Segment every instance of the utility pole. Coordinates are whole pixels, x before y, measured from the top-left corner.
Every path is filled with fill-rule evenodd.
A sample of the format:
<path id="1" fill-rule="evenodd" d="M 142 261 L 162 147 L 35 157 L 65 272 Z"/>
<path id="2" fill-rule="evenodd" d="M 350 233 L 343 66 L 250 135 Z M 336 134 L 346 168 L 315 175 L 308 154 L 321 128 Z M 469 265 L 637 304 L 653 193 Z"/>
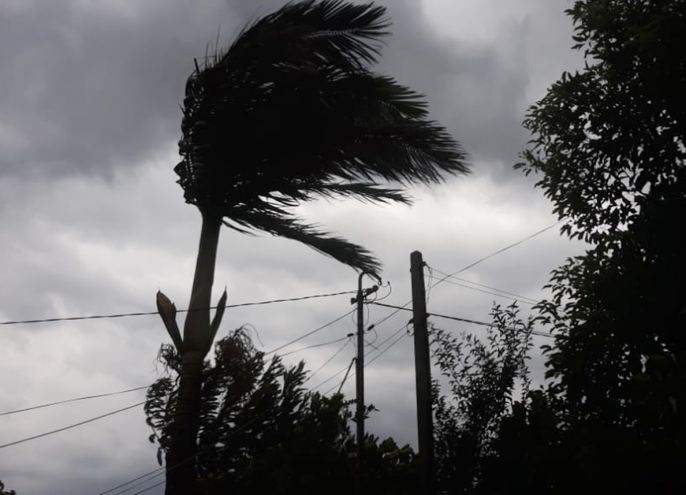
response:
<path id="1" fill-rule="evenodd" d="M 365 272 L 361 272 L 358 278 L 358 284 L 357 297 L 350 302 L 357 303 L 357 347 L 356 368 L 356 440 L 358 448 L 358 456 L 364 441 L 364 347 L 364 336 L 365 332 L 364 325 L 364 307 L 365 297 L 379 289 L 377 285 L 367 289 L 362 290 L 362 282 L 364 275 L 373 276 L 381 283 L 381 280 L 375 275 Z"/>
<path id="2" fill-rule="evenodd" d="M 362 280 L 366 272 L 362 271 L 359 275 L 358 280 L 358 288 L 356 300 L 357 306 L 357 346 L 356 369 L 356 439 L 358 454 L 358 463 L 364 440 L 364 305 L 364 296 L 362 288 Z"/>
<path id="3" fill-rule="evenodd" d="M 424 264 L 421 252 L 415 250 L 411 255 L 411 278 L 412 294 L 416 387 L 417 412 L 420 479 L 421 485 L 418 492 L 423 495 L 435 495 L 434 455 L 431 393 L 430 354 L 427 325 L 426 302 L 424 279 Z"/>
<path id="4" fill-rule="evenodd" d="M 357 495 L 361 494 L 360 475 L 361 460 L 364 441 L 364 419 L 365 413 L 364 396 L 364 301 L 366 296 L 378 290 L 378 285 L 368 289 L 362 289 L 362 282 L 364 275 L 374 276 L 381 284 L 381 280 L 376 276 L 363 271 L 359 274 L 357 296 L 350 301 L 357 304 L 357 355 L 355 360 L 356 368 L 356 440 L 357 450 L 355 484 L 355 492 Z"/>

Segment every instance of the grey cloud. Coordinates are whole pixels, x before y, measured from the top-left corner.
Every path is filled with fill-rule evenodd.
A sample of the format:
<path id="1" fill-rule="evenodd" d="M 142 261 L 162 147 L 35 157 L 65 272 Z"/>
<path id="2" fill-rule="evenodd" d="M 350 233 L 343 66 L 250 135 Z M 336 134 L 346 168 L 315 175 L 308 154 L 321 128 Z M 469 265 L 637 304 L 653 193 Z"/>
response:
<path id="1" fill-rule="evenodd" d="M 157 152 L 160 146 L 178 136 L 179 107 L 186 78 L 192 69 L 193 57 L 203 56 L 205 44 L 212 41 L 220 22 L 230 16 L 231 10 L 224 1 L 185 2 L 95 3 L 71 0 L 67 2 L 36 1 L 27 6 L 7 9 L 0 19 L 0 59 L 4 66 L 0 78 L 3 95 L 0 105 L 0 141 L 4 149 L 0 170 L 2 174 L 55 176 L 70 174 L 110 175 L 116 170 L 129 168 Z"/>
<path id="2" fill-rule="evenodd" d="M 88 3 L 73 1 L 56 3 L 40 1 L 6 11 L 0 21 L 0 57 L 4 68 L 0 80 L 5 95 L 0 104 L 0 143 L 4 149 L 0 173 L 9 174 L 56 176 L 66 174 L 111 175 L 119 170 L 127 171 L 176 141 L 185 79 L 191 71 L 194 57 L 201 57 L 221 27 L 221 45 L 231 40 L 242 24 L 286 3 L 278 0 L 262 2 L 207 0 L 202 2 Z M 448 126 L 482 167 L 494 167 L 497 174 L 511 166 L 527 137 L 519 125 L 523 116 L 531 69 L 529 61 L 540 47 L 531 41 L 546 23 L 529 21 L 508 24 L 491 45 L 436 34 L 423 13 L 420 2 L 406 0 L 387 2 L 394 30 L 379 68 L 429 96 L 434 117 Z M 545 16 L 560 4 L 550 2 Z"/>
<path id="3" fill-rule="evenodd" d="M 183 87 L 194 57 L 201 56 L 220 26 L 223 40 L 230 40 L 243 23 L 280 6 L 283 1 L 51 2 L 10 2 L 0 18 L 0 86 L 5 91 L 0 101 L 0 265 L 4 281 L 0 289 L 0 319 L 154 309 L 154 292 L 161 288 L 181 308 L 187 303 L 199 227 L 198 214 L 184 202 L 173 172 Z M 559 12 L 565 2 L 523 2 L 531 19 L 506 22 L 491 42 L 462 40 L 437 32 L 416 0 L 386 1 L 395 26 L 379 68 L 429 96 L 433 117 L 447 125 L 473 156 L 475 174 L 434 189 L 417 188 L 414 208 L 319 202 L 302 207 L 303 216 L 371 249 L 385 264 L 384 278 L 393 282 L 393 293 L 385 302 L 401 304 L 409 299 L 409 252 L 419 248 L 430 265 L 449 272 L 552 222 L 549 203 L 531 189 L 531 183 L 507 171 L 526 138 L 519 124 L 526 106 L 571 59 L 566 58 L 568 39 L 557 32 L 564 21 Z M 22 327 L 0 327 L 0 345 L 5 351 L 0 402 L 5 407 L 126 388 L 148 382 L 156 376 L 154 357 L 166 334 L 155 316 L 129 319 Z M 56 435 L 14 450 L 0 451 L 1 479 L 20 493 L 96 493 L 156 466 L 141 414 L 133 414 L 74 434 Z M 230 303 L 243 302 L 356 288 L 356 273 L 294 242 L 262 236 L 242 236 L 228 230 L 222 231 L 214 299 L 227 284 Z M 368 368 L 368 399 L 382 410 L 369 422 L 371 432 L 406 442 L 415 438 L 411 340 L 406 338 Z M 537 298 L 551 268 L 581 248 L 549 232 L 468 272 L 463 277 Z M 248 321 L 256 326 L 267 350 L 328 322 L 350 308 L 348 296 L 333 298 L 227 310 L 222 334 Z M 487 321 L 493 297 L 454 286 L 442 285 L 431 291 L 431 310 Z M 0 432 L 3 440 L 36 433 L 70 422 L 70 408 L 59 414 L 29 417 Z M 303 345 L 331 340 L 354 330 L 353 320 L 347 319 L 304 341 Z M 326 347 L 287 357 L 291 364 L 306 356 L 310 370 L 322 364 L 336 349 Z M 403 327 L 409 315 L 401 313 L 377 328 L 380 340 Z M 315 378 L 323 380 L 349 362 L 353 347 L 344 351 Z M 372 306 L 368 318 L 374 322 L 391 311 Z M 443 321 L 448 329 L 478 331 L 478 327 Z M 89 473 L 77 468 L 94 451 Z M 92 444 L 116 446 L 107 452 Z M 78 410 L 84 417 L 98 408 Z"/>

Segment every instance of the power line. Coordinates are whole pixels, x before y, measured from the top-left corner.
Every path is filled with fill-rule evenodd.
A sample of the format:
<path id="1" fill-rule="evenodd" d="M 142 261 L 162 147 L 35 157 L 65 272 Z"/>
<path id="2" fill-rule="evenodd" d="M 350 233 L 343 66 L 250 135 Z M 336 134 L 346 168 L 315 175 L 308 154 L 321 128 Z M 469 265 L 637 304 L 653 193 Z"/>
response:
<path id="1" fill-rule="evenodd" d="M 156 315 L 160 313 L 157 311 L 150 311 L 148 312 L 136 312 L 113 314 L 64 317 L 7 321 L 1 322 L 0 325 L 11 325 L 28 324 L 52 322 L 86 320 L 95 319 L 110 319 L 127 317 Z M 226 309 L 240 307 L 271 304 L 276 303 L 299 301 L 308 299 L 330 297 L 356 293 L 356 291 L 341 291 L 341 292 L 318 294 L 290 298 L 286 298 L 226 305 L 223 307 Z M 201 308 L 193 309 L 192 311 L 201 311 L 217 309 L 217 305 L 207 308 Z M 191 311 L 190 309 L 179 309 L 176 313 L 182 313 Z"/>
<path id="2" fill-rule="evenodd" d="M 280 354 L 281 357 L 283 357 L 309 349 L 321 347 L 331 345 L 348 339 L 353 334 L 348 334 L 348 335 L 335 340 L 309 345 L 295 350 Z"/>
<path id="3" fill-rule="evenodd" d="M 381 351 L 375 356 L 371 359 L 370 359 L 368 364 L 372 363 L 379 358 L 391 348 L 396 345 L 399 341 L 403 339 L 406 335 L 401 333 L 398 338 L 397 338 L 383 350 Z M 404 330 L 404 328 L 403 328 L 399 330 Z M 396 334 L 398 333 L 400 332 L 396 332 Z"/>
<path id="4" fill-rule="evenodd" d="M 337 376 L 344 372 L 347 368 L 347 367 L 338 371 L 322 382 L 311 388 L 311 390 L 314 390 L 329 382 Z M 378 344 L 378 347 L 382 346 L 382 345 L 390 340 L 400 332 L 406 328 L 406 324 L 398 330 Z M 377 358 L 375 356 L 370 362 Z M 334 388 L 324 392 L 327 393 Z M 375 304 L 382 305 L 381 303 L 373 303 Z M 366 363 L 365 365 L 365 366 L 369 363 Z"/>
<path id="5" fill-rule="evenodd" d="M 183 465 L 199 455 L 201 452 L 196 452 L 195 454 L 184 459 L 174 465 L 169 467 L 163 466 L 150 471 L 104 491 L 100 492 L 99 495 L 105 495 L 123 487 L 130 486 L 114 493 L 111 495 L 121 495 L 142 485 Z M 249 420 L 244 424 L 236 428 L 228 434 L 228 438 L 243 431 L 251 425 L 259 420 L 263 419 L 270 411 L 267 410 Z M 133 495 L 143 493 L 157 486 L 164 484 L 164 480 L 135 493 Z M 222 448 L 219 451 L 227 450 L 231 446 L 227 445 Z"/>
<path id="6" fill-rule="evenodd" d="M 403 335 L 399 335 L 401 336 L 391 343 L 391 344 L 381 351 L 378 351 L 378 354 L 364 364 L 365 369 L 368 366 L 395 345 L 405 336 Z M 325 395 L 329 393 L 333 390 L 337 388 L 341 389 L 347 378 L 347 373 L 342 382 L 339 385 L 338 383 L 332 387 L 326 390 L 323 394 Z M 405 330 L 406 326 L 403 326 L 382 342 L 380 345 L 390 340 L 404 330 Z M 318 385 L 314 388 L 317 388 L 340 374 L 344 370 L 340 370 L 340 371 L 333 375 L 328 379 Z"/>
<path id="7" fill-rule="evenodd" d="M 429 290 L 442 282 L 449 277 L 459 274 L 491 258 L 523 243 L 551 229 L 563 221 L 559 221 L 533 233 L 528 236 L 498 250 L 471 263 L 451 274 L 447 275 L 430 286 Z M 398 313 L 402 309 L 397 309 L 395 310 L 373 324 L 372 326 L 375 326 L 384 322 Z M 413 301 L 409 300 L 402 307 L 403 310 Z"/>
<path id="8" fill-rule="evenodd" d="M 112 494 L 115 495 L 120 495 L 140 486 L 165 473 L 165 467 L 161 467 L 146 473 L 100 493 L 99 495 L 106 495 L 120 488 L 129 487 Z M 347 366 L 342 369 L 311 389 L 314 390 L 329 382 L 337 376 L 345 371 L 349 371 L 351 366 Z M 308 378 L 309 381 L 315 374 L 338 355 L 347 346 L 347 341 L 342 347 Z M 400 340 L 399 338 L 390 345 L 371 360 L 365 365 L 368 365 L 379 357 Z M 164 484 L 164 480 L 148 487 L 138 492 L 136 492 L 132 495 L 143 493 L 151 489 Z M 256 417 L 245 425 L 230 434 L 234 434 L 244 429 L 260 417 Z M 191 457 L 170 468 L 172 470 L 191 459 Z M 398 332 L 404 330 L 405 325 L 389 337 L 393 338 Z M 329 393 L 333 388 L 326 391 L 324 394 Z M 391 339 L 387 338 L 380 345 Z M 347 313 L 338 319 L 340 319 L 348 315 Z M 341 384 L 342 385 L 347 377 L 347 372 L 346 377 Z M 334 388 L 340 386 L 337 383 Z"/>
<path id="9" fill-rule="evenodd" d="M 0 445 L 0 449 L 16 445 L 40 438 L 47 436 L 67 430 L 108 417 L 145 404 L 146 400 L 132 405 L 113 411 L 76 423 L 60 428 L 14 441 Z"/>
<path id="10" fill-rule="evenodd" d="M 443 283 L 447 283 L 453 285 L 469 289 L 475 291 L 507 299 L 525 304 L 531 306 L 537 303 L 520 298 L 515 297 L 493 291 L 482 289 L 465 284 L 453 281 L 454 280 L 449 279 L 443 281 Z"/>
<path id="11" fill-rule="evenodd" d="M 339 354 L 346 348 L 349 342 L 349 337 L 346 337 L 348 340 L 332 355 L 319 367 L 308 376 L 304 383 L 311 379 L 328 364 Z"/>
<path id="12" fill-rule="evenodd" d="M 117 492 L 112 495 L 120 495 L 140 486 L 165 473 L 165 468 L 161 467 L 139 476 L 117 486 L 102 492 L 98 495 L 105 495 L 115 490 L 131 485 L 124 490 Z M 366 363 L 365 367 L 369 365 L 401 340 L 404 335 L 402 335 L 376 356 Z M 344 368 L 316 386 L 310 389 L 313 390 L 328 382 L 345 371 L 349 371 L 352 366 L 349 365 Z M 164 480 L 132 494 L 133 495 L 141 494 L 165 483 Z M 318 369 L 322 368 L 344 349 L 347 344 L 347 342 L 331 357 Z M 341 384 L 337 384 L 332 388 L 324 392 L 324 396 L 332 390 L 343 385 L 348 376 L 346 372 L 346 376 Z M 404 325 L 390 337 L 392 338 L 405 328 Z M 247 427 L 250 423 L 231 433 L 233 434 Z M 169 469 L 174 469 L 183 463 L 191 459 L 190 458 Z M 308 379 L 313 377 L 318 370 L 317 369 Z M 142 481 L 133 485 L 130 484 L 140 480 Z M 386 339 L 384 342 L 390 340 Z"/>
<path id="13" fill-rule="evenodd" d="M 151 471 L 100 493 L 100 495 L 105 495 L 121 488 L 128 487 L 112 495 L 117 495 L 125 493 L 152 480 L 152 479 L 165 473 L 165 468 L 163 467 Z M 273 350 L 264 354 L 266 355 L 271 354 L 307 337 L 341 320 L 356 310 L 354 309 L 331 321 Z M 333 341 L 316 344 L 298 349 L 285 354 L 284 355 L 292 354 L 310 348 L 323 346 L 350 339 L 348 336 Z M 320 368 L 311 374 L 306 381 L 310 379 L 320 370 L 338 355 L 346 346 L 349 343 L 346 341 Z M 260 415 L 232 433 L 233 434 L 246 428 L 260 417 Z M 135 493 L 143 493 L 151 489 L 164 483 L 164 481 L 162 481 Z M 190 458 L 183 461 L 176 466 L 169 468 L 169 470 L 174 469 L 184 462 L 190 461 Z"/>
<path id="14" fill-rule="evenodd" d="M 452 275 L 446 273 L 431 266 L 430 268 L 442 275 L 446 275 L 449 277 L 444 282 L 476 290 L 478 289 L 452 281 L 455 280 L 500 293 L 510 296 L 513 296 L 509 298 L 524 302 L 535 304 L 540 302 L 532 298 L 508 291 L 494 287 L 479 283 Z M 485 292 L 494 295 L 500 295 L 492 292 L 484 291 L 479 292 Z"/>
<path id="15" fill-rule="evenodd" d="M 354 356 L 350 363 L 346 372 L 343 379 L 338 387 L 337 393 L 340 394 L 341 391 L 348 377 L 353 364 L 355 364 L 356 360 L 356 356 L 355 358 Z M 330 392 L 333 389 L 329 389 L 325 394 Z"/>
<path id="16" fill-rule="evenodd" d="M 139 495 L 148 491 L 158 486 L 162 485 L 166 483 L 166 480 L 162 480 L 164 481 L 159 482 L 144 489 L 136 492 L 132 495 Z"/>
<path id="17" fill-rule="evenodd" d="M 151 385 L 145 385 L 120 391 L 79 397 L 57 401 L 19 409 L 4 412 L 0 412 L 0 416 L 9 415 L 44 408 L 62 404 L 99 398 L 124 394 L 148 388 Z"/>
<path id="18" fill-rule="evenodd" d="M 444 315 L 436 313 L 431 313 L 427 312 L 427 316 L 430 316 L 468 323 L 489 327 L 493 327 L 493 324 L 475 320 L 454 316 Z M 408 308 L 380 303 L 372 303 L 377 305 L 397 309 L 397 311 L 405 310 L 406 311 L 413 311 Z M 551 338 L 553 338 L 553 336 L 547 333 L 533 330 L 530 332 L 535 335 Z"/>
<path id="19" fill-rule="evenodd" d="M 432 287 L 434 287 L 443 281 L 447 278 L 458 274 L 468 270 L 481 263 L 487 260 L 519 245 L 549 230 L 553 228 L 562 222 L 562 219 L 521 239 L 513 243 L 495 251 L 446 276 L 435 283 Z"/>
<path id="20" fill-rule="evenodd" d="M 146 385 L 124 390 L 99 394 L 84 396 L 56 401 L 4 412 L 0 412 L 0 416 L 16 414 L 63 404 L 111 396 L 119 395 L 145 389 L 151 385 Z M 315 344 L 282 354 L 284 356 L 300 352 L 307 349 L 329 345 L 340 342 L 349 338 L 349 335 L 332 341 Z M 282 348 L 294 342 L 310 335 L 325 328 L 341 319 L 341 317 L 304 335 L 293 341 L 280 347 Z M 350 313 L 346 313 L 343 317 L 347 316 Z M 271 350 L 268 354 L 275 352 Z"/>
<path id="21" fill-rule="evenodd" d="M 379 343 L 378 347 L 384 346 L 383 345 L 392 339 L 401 331 L 407 329 L 407 327 L 409 323 L 409 321 L 408 320 L 408 324 L 406 324 L 401 327 Z"/>
<path id="22" fill-rule="evenodd" d="M 348 370 L 348 366 L 346 366 L 329 377 L 315 386 L 311 387 L 310 391 L 311 390 L 313 391 L 317 389 L 323 385 L 329 382 L 339 375 L 346 371 L 347 368 Z"/>
<path id="23" fill-rule="evenodd" d="M 334 324 L 343 319 L 356 310 L 353 309 L 325 324 L 311 331 L 304 334 L 299 337 L 288 342 L 270 351 L 265 353 L 265 355 L 273 354 L 282 349 L 289 346 L 330 326 Z"/>
<path id="24" fill-rule="evenodd" d="M 143 479 L 144 478 L 149 478 L 126 489 L 118 492 L 112 495 L 119 495 L 124 493 L 149 481 L 155 477 L 159 476 L 159 473 L 165 469 L 164 467 L 160 467 L 146 473 L 121 484 L 99 493 L 99 495 L 105 495 L 119 489 Z M 150 476 L 154 474 L 156 476 Z"/>
<path id="25" fill-rule="evenodd" d="M 320 387 L 345 371 L 347 367 L 342 369 L 335 373 L 325 380 L 317 385 L 311 388 L 312 391 Z M 406 328 L 405 324 L 404 326 L 382 341 L 379 345 L 380 346 L 387 342 L 397 335 L 398 333 Z M 369 361 L 369 362 L 365 363 L 365 368 L 368 364 L 372 361 L 377 358 L 376 357 Z M 337 387 L 333 387 L 333 388 L 326 391 L 325 394 L 332 390 Z M 386 351 L 384 350 L 382 353 Z"/>

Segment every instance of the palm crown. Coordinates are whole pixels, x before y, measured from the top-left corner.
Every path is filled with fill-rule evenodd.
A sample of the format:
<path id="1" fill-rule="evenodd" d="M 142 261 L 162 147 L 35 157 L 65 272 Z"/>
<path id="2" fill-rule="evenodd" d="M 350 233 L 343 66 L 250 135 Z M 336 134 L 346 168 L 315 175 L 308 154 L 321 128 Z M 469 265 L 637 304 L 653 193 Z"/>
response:
<path id="1" fill-rule="evenodd" d="M 226 225 L 240 231 L 261 231 L 298 240 L 353 267 L 377 273 L 380 264 L 365 249 L 299 220 L 288 208 L 319 197 L 352 197 L 373 202 L 410 202 L 402 190 L 387 185 L 440 182 L 446 174 L 467 173 L 464 152 L 443 127 L 427 119 L 427 106 L 422 97 L 389 77 L 372 73 L 368 68 L 378 57 L 380 44 L 388 26 L 384 7 L 371 4 L 355 5 L 336 0 L 308 1 L 288 4 L 243 30 L 228 50 L 207 60 L 188 78 L 183 106 L 182 137 L 179 146 L 182 160 L 175 168 L 187 202 L 196 205 L 203 213 L 220 216 Z"/>

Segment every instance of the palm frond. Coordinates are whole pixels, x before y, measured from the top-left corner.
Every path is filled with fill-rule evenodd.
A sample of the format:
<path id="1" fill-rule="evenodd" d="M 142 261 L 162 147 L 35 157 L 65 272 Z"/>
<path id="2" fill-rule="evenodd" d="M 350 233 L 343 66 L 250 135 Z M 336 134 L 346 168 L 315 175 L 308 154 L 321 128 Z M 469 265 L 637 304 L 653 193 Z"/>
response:
<path id="1" fill-rule="evenodd" d="M 343 238 L 334 236 L 315 225 L 303 223 L 295 217 L 282 211 L 281 215 L 270 212 L 245 212 L 233 216 L 223 223 L 233 229 L 237 223 L 242 228 L 249 228 L 266 232 L 273 235 L 298 241 L 355 269 L 377 275 L 380 273 L 381 266 L 378 260 L 372 256 L 368 250 Z"/>
<path id="2" fill-rule="evenodd" d="M 411 204 L 411 199 L 399 189 L 391 189 L 379 186 L 378 184 L 357 182 L 358 183 L 328 183 L 310 186 L 310 190 L 314 193 L 325 198 L 342 197 L 351 197 L 372 203 L 378 203 L 385 204 L 393 202 L 407 204 Z"/>
<path id="3" fill-rule="evenodd" d="M 409 198 L 400 190 L 384 186 L 390 181 L 404 185 L 441 182 L 448 175 L 468 173 L 466 153 L 444 127 L 429 119 L 425 98 L 389 77 L 372 73 L 367 67 L 375 61 L 388 25 L 384 7 L 367 4 L 357 5 L 338 0 L 308 0 L 289 4 L 245 29 L 229 49 L 193 73 L 187 83 L 183 107 L 182 138 L 178 145 L 182 160 L 175 168 L 187 202 L 204 209 L 221 210 L 237 229 L 246 215 L 272 211 L 270 206 L 289 207 L 320 197 L 348 197 L 380 203 L 391 202 L 409 203 Z M 322 234 L 306 224 L 289 231 L 292 238 Z M 276 213 L 280 220 L 288 218 Z"/>
<path id="4" fill-rule="evenodd" d="M 241 32 L 220 63 L 235 65 L 253 65 L 257 60 L 259 64 L 298 65 L 316 63 L 324 65 L 333 65 L 346 69 L 356 69 L 376 61 L 380 48 L 380 39 L 389 34 L 386 30 L 390 24 L 385 17 L 385 8 L 371 4 L 356 5 L 339 0 L 307 1 L 291 2 L 275 12 L 262 18 Z"/>

